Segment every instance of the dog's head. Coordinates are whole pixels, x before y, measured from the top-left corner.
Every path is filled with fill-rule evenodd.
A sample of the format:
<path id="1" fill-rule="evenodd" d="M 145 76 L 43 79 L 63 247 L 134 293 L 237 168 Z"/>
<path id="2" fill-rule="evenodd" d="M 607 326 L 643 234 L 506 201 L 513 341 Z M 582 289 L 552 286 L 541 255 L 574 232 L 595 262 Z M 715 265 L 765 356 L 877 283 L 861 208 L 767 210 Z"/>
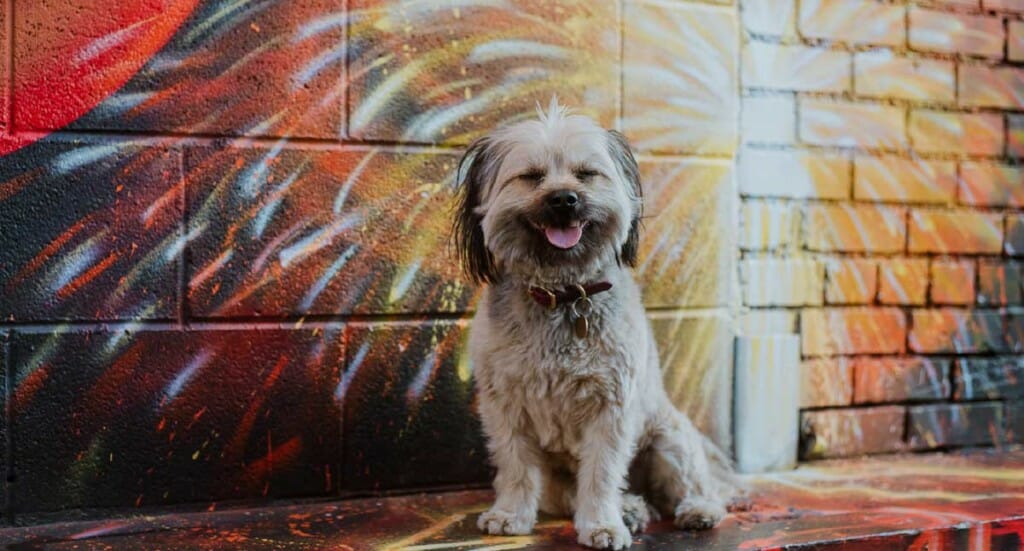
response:
<path id="1" fill-rule="evenodd" d="M 592 275 L 609 263 L 636 264 L 642 201 L 638 167 L 625 138 L 618 132 L 605 130 L 587 117 L 570 114 L 553 100 L 547 113 L 539 112 L 539 118 L 504 127 L 472 143 L 459 166 L 460 197 L 454 230 L 454 242 L 468 275 L 477 282 L 492 282 L 511 272 L 529 278 L 573 282 Z"/>

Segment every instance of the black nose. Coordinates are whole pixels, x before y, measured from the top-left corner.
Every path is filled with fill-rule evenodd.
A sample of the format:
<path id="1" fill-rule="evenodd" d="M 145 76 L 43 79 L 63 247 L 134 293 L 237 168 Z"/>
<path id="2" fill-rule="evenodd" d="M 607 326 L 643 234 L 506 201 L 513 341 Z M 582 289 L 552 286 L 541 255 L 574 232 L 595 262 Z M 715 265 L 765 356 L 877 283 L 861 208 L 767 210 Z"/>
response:
<path id="1" fill-rule="evenodd" d="M 548 207 L 555 212 L 564 213 L 571 212 L 577 209 L 579 205 L 579 197 L 574 191 L 562 190 L 551 193 L 546 200 Z"/>

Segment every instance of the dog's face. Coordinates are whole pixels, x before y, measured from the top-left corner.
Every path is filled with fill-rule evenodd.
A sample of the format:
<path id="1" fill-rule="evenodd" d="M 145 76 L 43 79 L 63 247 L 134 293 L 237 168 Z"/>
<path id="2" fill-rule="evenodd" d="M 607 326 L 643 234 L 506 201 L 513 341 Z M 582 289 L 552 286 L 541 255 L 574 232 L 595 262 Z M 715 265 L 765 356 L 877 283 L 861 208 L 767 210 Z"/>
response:
<path id="1" fill-rule="evenodd" d="M 576 280 L 610 262 L 635 264 L 642 203 L 637 164 L 624 138 L 617 132 L 604 130 L 587 117 L 571 115 L 554 105 L 537 120 L 526 121 L 498 130 L 472 144 L 460 164 L 461 198 L 455 228 L 455 243 L 469 275 L 477 281 L 495 281 L 505 273 L 516 272 L 532 278 Z"/>

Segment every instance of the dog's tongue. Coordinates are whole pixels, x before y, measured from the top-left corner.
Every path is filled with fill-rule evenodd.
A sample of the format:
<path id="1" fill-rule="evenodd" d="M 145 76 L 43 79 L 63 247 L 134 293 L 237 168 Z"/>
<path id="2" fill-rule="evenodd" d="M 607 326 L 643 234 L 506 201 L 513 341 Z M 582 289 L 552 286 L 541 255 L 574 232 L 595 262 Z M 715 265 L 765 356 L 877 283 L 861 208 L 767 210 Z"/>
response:
<path id="1" fill-rule="evenodd" d="M 582 233 L 582 225 L 566 228 L 561 228 L 549 227 L 545 228 L 545 234 L 548 241 L 557 248 L 568 249 L 574 246 L 580 241 Z"/>

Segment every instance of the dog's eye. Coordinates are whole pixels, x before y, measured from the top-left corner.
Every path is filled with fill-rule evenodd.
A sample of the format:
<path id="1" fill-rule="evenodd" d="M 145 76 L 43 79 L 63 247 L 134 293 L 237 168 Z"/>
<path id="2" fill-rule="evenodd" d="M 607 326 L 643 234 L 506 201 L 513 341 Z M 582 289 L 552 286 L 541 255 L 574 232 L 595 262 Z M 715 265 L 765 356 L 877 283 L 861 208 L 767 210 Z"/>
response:
<path id="1" fill-rule="evenodd" d="M 545 176 L 545 172 L 541 170 L 530 170 L 520 175 L 519 178 L 525 180 L 536 183 L 539 183 Z"/>
<path id="2" fill-rule="evenodd" d="M 601 174 L 596 170 L 585 168 L 578 168 L 573 171 L 576 178 L 582 181 L 588 180 Z"/>

